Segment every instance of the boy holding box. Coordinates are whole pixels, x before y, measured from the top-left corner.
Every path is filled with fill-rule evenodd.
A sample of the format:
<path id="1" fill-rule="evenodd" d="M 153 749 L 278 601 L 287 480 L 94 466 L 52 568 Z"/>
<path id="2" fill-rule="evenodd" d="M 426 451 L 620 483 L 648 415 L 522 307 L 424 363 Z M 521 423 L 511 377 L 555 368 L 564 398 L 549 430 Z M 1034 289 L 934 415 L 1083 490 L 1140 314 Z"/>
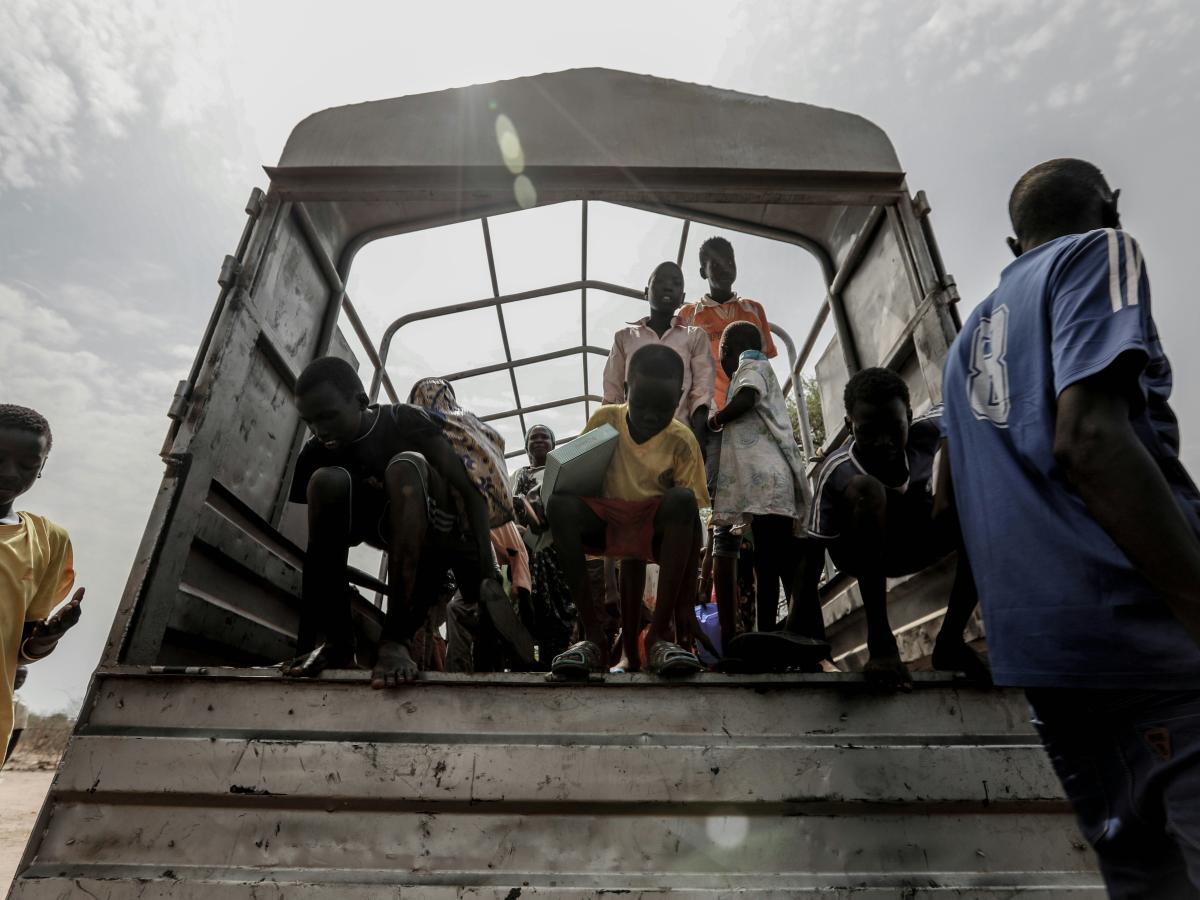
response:
<path id="1" fill-rule="evenodd" d="M 586 553 L 602 554 L 611 558 L 657 561 L 661 567 L 655 613 L 646 641 L 651 674 L 685 676 L 703 668 L 696 657 L 669 639 L 672 621 L 683 610 L 689 614 L 694 599 L 700 552 L 699 508 L 709 504 L 701 451 L 691 430 L 673 417 L 683 392 L 684 368 L 681 356 L 668 346 L 651 344 L 637 349 L 627 365 L 626 403 L 602 406 L 590 419 L 583 433 L 607 424 L 617 431 L 618 437 L 600 497 L 580 497 L 556 492 L 549 497 L 547 513 L 564 572 L 580 616 L 583 639 L 553 660 L 552 671 L 561 677 L 578 678 L 606 670 L 605 639 L 601 612 L 590 592 L 585 567 Z"/>

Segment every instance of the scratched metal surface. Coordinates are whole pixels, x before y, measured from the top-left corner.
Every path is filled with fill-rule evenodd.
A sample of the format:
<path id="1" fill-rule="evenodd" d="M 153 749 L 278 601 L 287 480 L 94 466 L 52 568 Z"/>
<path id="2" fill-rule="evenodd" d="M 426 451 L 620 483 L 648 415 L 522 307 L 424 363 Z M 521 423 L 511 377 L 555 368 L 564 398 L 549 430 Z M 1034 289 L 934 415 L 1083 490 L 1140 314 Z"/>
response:
<path id="1" fill-rule="evenodd" d="M 1093 867 L 1016 693 L 968 691 L 939 676 L 923 676 L 911 696 L 878 696 L 852 676 L 703 677 L 693 685 L 664 684 L 646 676 L 624 676 L 589 685 L 548 684 L 538 676 L 436 677 L 394 692 L 371 692 L 361 674 L 302 684 L 244 671 L 202 676 L 151 676 L 120 670 L 100 676 L 89 699 L 87 722 L 72 739 L 11 897 L 181 898 L 578 897 L 628 890 L 633 896 L 784 897 L 822 890 L 862 896 L 1103 896 Z"/>

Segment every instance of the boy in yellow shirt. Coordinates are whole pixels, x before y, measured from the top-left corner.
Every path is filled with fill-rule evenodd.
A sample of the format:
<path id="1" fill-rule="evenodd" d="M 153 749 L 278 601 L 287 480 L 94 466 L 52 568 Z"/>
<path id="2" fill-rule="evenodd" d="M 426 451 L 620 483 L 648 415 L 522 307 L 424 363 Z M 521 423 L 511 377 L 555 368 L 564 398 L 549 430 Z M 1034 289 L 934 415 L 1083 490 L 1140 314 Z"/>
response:
<path id="1" fill-rule="evenodd" d="M 627 365 L 626 403 L 602 406 L 591 416 L 584 433 L 607 423 L 618 431 L 618 442 L 606 474 L 601 497 L 580 497 L 554 493 L 546 510 L 567 583 L 578 610 L 584 639 L 553 659 L 551 669 L 557 676 L 578 678 L 606 670 L 605 636 L 600 609 L 591 596 L 585 566 L 587 552 L 612 558 L 657 561 L 660 566 L 657 600 L 646 643 L 650 673 L 662 675 L 687 675 L 703 668 L 695 656 L 670 640 L 671 623 L 693 613 L 700 548 L 699 508 L 709 506 L 703 460 L 692 430 L 673 417 L 683 392 L 684 364 L 676 350 L 662 344 L 650 344 L 637 349 Z"/>
<path id="2" fill-rule="evenodd" d="M 42 659 L 54 650 L 61 636 L 79 620 L 83 588 L 78 589 L 70 603 L 51 618 L 54 607 L 64 598 L 74 582 L 71 542 L 65 530 L 42 516 L 12 510 L 15 499 L 29 490 L 40 476 L 53 440 L 48 422 L 39 413 L 24 407 L 0 403 L 0 745 L 7 746 L 13 722 L 13 693 L 18 664 Z"/>

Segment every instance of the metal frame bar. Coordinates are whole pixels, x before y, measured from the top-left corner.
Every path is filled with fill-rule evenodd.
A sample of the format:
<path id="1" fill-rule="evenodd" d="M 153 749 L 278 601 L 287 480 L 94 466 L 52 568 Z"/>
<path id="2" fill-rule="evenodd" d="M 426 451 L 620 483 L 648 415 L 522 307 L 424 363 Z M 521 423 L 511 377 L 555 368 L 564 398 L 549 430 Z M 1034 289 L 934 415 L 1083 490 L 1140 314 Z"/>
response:
<path id="1" fill-rule="evenodd" d="M 520 394 L 515 372 L 512 366 L 512 354 L 503 312 L 503 305 L 499 302 L 500 294 L 489 225 L 487 217 L 482 217 L 481 222 L 490 279 L 495 300 L 495 307 L 512 390 L 517 409 L 521 408 Z M 525 431 L 524 414 L 520 413 L 520 421 L 522 433 Z"/>

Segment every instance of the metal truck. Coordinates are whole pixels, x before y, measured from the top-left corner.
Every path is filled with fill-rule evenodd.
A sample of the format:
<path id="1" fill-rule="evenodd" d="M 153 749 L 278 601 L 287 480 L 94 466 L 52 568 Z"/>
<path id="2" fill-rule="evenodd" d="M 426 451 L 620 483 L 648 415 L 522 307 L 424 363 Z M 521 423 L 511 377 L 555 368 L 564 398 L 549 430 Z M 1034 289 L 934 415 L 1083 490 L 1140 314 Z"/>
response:
<path id="1" fill-rule="evenodd" d="M 496 374 L 511 381 L 512 405 L 486 417 L 519 435 L 533 412 L 598 404 L 596 368 L 610 337 L 589 329 L 589 302 L 642 296 L 638 286 L 597 280 L 588 273 L 589 209 L 612 203 L 676 222 L 681 261 L 694 224 L 802 247 L 816 259 L 825 278 L 819 316 L 798 342 L 783 332 L 809 461 L 816 457 L 798 376 L 813 359 L 824 409 L 834 411 L 849 372 L 884 364 L 904 375 L 918 409 L 940 399 L 941 363 L 958 328 L 954 282 L 943 270 L 923 194 L 911 195 L 892 144 L 877 126 L 848 113 L 627 73 L 593 68 L 324 110 L 295 127 L 265 190 L 251 193 L 243 235 L 220 269 L 220 291 L 192 369 L 170 405 L 164 476 L 101 660 L 9 896 L 15 900 L 154 898 L 337 898 L 696 897 L 999 897 L 1104 896 L 1094 864 L 1015 691 L 971 689 L 942 674 L 919 673 L 913 694 L 878 696 L 856 674 L 702 675 L 682 685 L 643 675 L 611 675 L 599 683 L 553 684 L 536 674 L 426 675 L 413 686 L 373 693 L 364 673 L 334 672 L 317 681 L 287 681 L 266 666 L 294 650 L 305 542 L 303 513 L 285 499 L 305 429 L 291 400 L 297 373 L 313 358 L 332 353 L 355 360 L 377 399 L 398 401 L 397 380 L 439 373 L 460 384 L 459 399 L 471 406 L 470 379 Z M 437 309 L 410 309 L 380 335 L 370 335 L 346 290 L 356 253 L 376 239 L 463 222 L 478 222 L 493 290 Z M 578 279 L 502 295 L 489 220 L 555 204 L 573 205 L 582 239 Z M 408 372 L 396 352 L 418 321 L 494 313 L 505 355 L 498 363 Z M 925 656 L 946 597 L 948 562 L 890 588 L 892 614 L 906 659 Z M 514 353 L 505 322 L 521 304 L 551 297 L 578 316 L 578 341 L 531 357 Z M 852 582 L 833 572 L 823 588 L 825 618 L 837 658 L 853 670 L 865 643 L 860 602 Z M 547 402 L 521 402 L 527 376 L 567 360 L 580 379 Z M 378 628 L 384 571 L 358 567 L 357 621 L 366 634 Z M 830 427 L 826 448 L 846 438 Z"/>

